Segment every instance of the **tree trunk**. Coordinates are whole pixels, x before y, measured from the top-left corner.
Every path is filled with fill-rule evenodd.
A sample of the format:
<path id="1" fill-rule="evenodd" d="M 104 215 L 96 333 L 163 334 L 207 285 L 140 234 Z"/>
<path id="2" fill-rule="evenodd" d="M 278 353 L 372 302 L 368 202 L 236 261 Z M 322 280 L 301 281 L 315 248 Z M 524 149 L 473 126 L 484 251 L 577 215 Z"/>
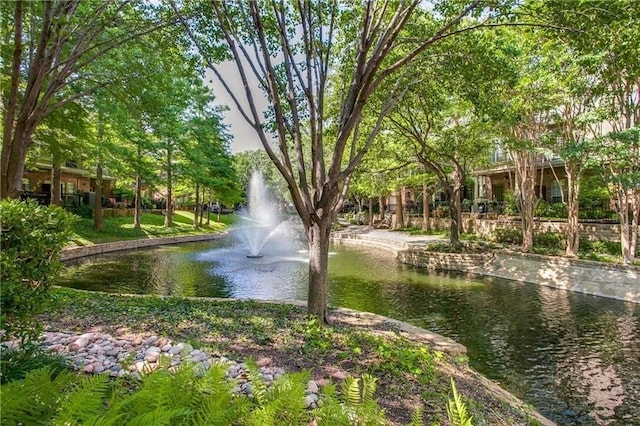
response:
<path id="1" fill-rule="evenodd" d="M 522 252 L 531 252 L 533 245 L 533 235 L 535 202 L 535 181 L 537 166 L 536 153 L 529 151 L 517 151 L 512 154 L 515 165 L 516 177 L 516 184 L 518 191 L 518 199 L 520 200 L 522 239 L 523 239 L 522 248 Z"/>
<path id="2" fill-rule="evenodd" d="M 634 233 L 632 229 L 632 225 L 629 220 L 629 206 L 626 194 L 626 189 L 623 187 L 617 189 L 617 201 L 618 207 L 617 209 L 620 221 L 620 226 L 621 244 L 623 264 L 627 265 L 633 263 L 636 254 L 632 251 L 632 244 L 631 237 Z"/>
<path id="3" fill-rule="evenodd" d="M 135 190 L 134 213 L 134 229 L 140 229 L 141 225 L 141 194 L 142 196 L 141 184 L 142 180 L 140 175 L 138 173 L 136 176 Z"/>
<path id="4" fill-rule="evenodd" d="M 379 203 L 380 207 L 379 216 L 380 221 L 382 221 L 385 219 L 386 201 L 386 197 L 382 196 L 380 196 L 379 199 Z"/>
<path id="5" fill-rule="evenodd" d="M 633 207 L 632 221 L 630 241 L 631 262 L 635 261 L 639 234 L 640 228 L 640 192 L 637 188 L 632 190 L 634 190 L 632 202 L 633 200 L 632 209 Z"/>
<path id="6" fill-rule="evenodd" d="M 374 201 L 373 197 L 369 197 L 368 199 L 369 213 L 369 226 L 373 226 L 373 199 Z"/>
<path id="7" fill-rule="evenodd" d="M 458 236 L 464 232 L 462 221 L 462 212 L 461 191 L 461 187 L 457 181 L 454 185 L 450 198 L 453 211 L 450 212 L 452 220 L 455 224 L 457 231 Z"/>
<path id="8" fill-rule="evenodd" d="M 217 221 L 220 222 L 220 218 L 222 207 L 219 200 L 216 202 L 218 207 L 217 214 Z"/>
<path id="9" fill-rule="evenodd" d="M 172 218 L 173 210 L 172 205 L 173 201 L 172 196 L 172 172 L 171 161 L 172 153 L 170 148 L 167 151 L 167 202 L 165 215 L 164 226 L 167 227 L 172 227 Z"/>
<path id="10" fill-rule="evenodd" d="M 101 232 L 103 228 L 103 219 L 102 204 L 103 174 L 102 163 L 100 159 L 98 159 L 96 170 L 96 175 L 94 193 L 94 230 Z"/>
<path id="11" fill-rule="evenodd" d="M 204 215 L 204 208 L 205 192 L 205 188 L 203 187 L 202 189 L 201 196 L 199 214 L 199 227 L 203 227 Z"/>
<path id="12" fill-rule="evenodd" d="M 3 104 L 6 108 L 3 112 L 3 133 L 2 148 L 0 152 L 0 199 L 11 198 L 20 198 L 26 155 L 30 139 L 23 129 L 15 128 L 18 102 L 20 85 L 20 70 L 23 47 L 22 39 L 23 35 L 23 2 L 15 2 L 14 22 L 13 29 L 14 36 L 13 55 L 11 63 L 11 79 L 8 99 L 4 98 L 5 93 L 3 89 Z"/>
<path id="13" fill-rule="evenodd" d="M 404 197 L 403 198 L 404 189 L 400 189 L 397 193 L 396 200 L 396 221 L 394 229 L 400 229 L 404 227 L 403 201 Z"/>
<path id="14" fill-rule="evenodd" d="M 207 219 L 206 224 L 209 225 L 210 225 L 210 219 L 211 201 L 211 189 L 209 189 L 208 192 L 207 211 Z"/>
<path id="15" fill-rule="evenodd" d="M 431 230 L 430 221 L 430 213 L 429 202 L 431 195 L 429 191 L 428 183 L 423 183 L 423 222 L 422 229 L 427 232 Z"/>
<path id="16" fill-rule="evenodd" d="M 460 236 L 458 223 L 457 219 L 457 215 L 455 197 L 453 189 L 450 187 L 446 190 L 447 194 L 447 202 L 451 219 L 450 226 L 450 245 L 457 245 L 459 242 L 459 236 Z"/>
<path id="17" fill-rule="evenodd" d="M 59 155 L 53 155 L 52 159 L 53 165 L 52 164 L 51 183 L 51 197 L 50 204 L 52 205 L 61 206 L 61 161 Z"/>
<path id="18" fill-rule="evenodd" d="M 321 217 L 318 222 L 312 223 L 307 227 L 306 232 L 309 249 L 309 272 L 308 313 L 317 317 L 324 323 L 328 323 L 327 311 L 328 281 L 327 273 L 328 269 L 328 259 L 330 236 L 330 221 L 328 217 Z"/>
<path id="19" fill-rule="evenodd" d="M 198 229 L 199 225 L 198 224 L 198 214 L 199 194 L 200 190 L 199 185 L 200 184 L 196 183 L 195 190 L 195 201 L 194 210 L 193 227 L 194 229 Z"/>
<path id="20" fill-rule="evenodd" d="M 568 187 L 567 196 L 567 228 L 566 255 L 572 257 L 578 257 L 580 232 L 579 223 L 579 204 L 578 195 L 581 187 L 567 167 L 567 183 Z"/>

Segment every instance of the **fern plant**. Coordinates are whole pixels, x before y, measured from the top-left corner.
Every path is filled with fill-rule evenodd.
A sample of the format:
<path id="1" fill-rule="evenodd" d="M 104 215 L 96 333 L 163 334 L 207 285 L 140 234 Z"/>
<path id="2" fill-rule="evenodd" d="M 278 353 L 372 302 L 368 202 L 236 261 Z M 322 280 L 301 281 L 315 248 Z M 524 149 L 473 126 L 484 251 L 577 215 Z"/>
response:
<path id="1" fill-rule="evenodd" d="M 453 426 L 472 426 L 472 417 L 468 414 L 467 410 L 466 405 L 458 392 L 453 379 L 451 379 L 451 385 L 453 397 L 448 400 L 447 409 L 447 414 L 449 420 Z"/>
<path id="2" fill-rule="evenodd" d="M 376 389 L 376 379 L 369 375 L 345 380 L 342 389 L 342 396 L 338 398 L 335 386 L 330 384 L 323 388 L 318 409 L 307 410 L 305 398 L 307 384 L 310 377 L 310 372 L 290 373 L 277 379 L 267 388 L 254 362 L 249 359 L 247 373 L 252 385 L 252 397 L 233 393 L 234 382 L 226 378 L 227 365 L 215 364 L 206 372 L 196 370 L 193 365 L 183 364 L 176 368 L 156 370 L 143 375 L 140 381 L 122 377 L 112 381 L 105 375 L 81 376 L 67 370 L 58 373 L 49 367 L 30 372 L 24 380 L 14 381 L 0 386 L 2 405 L 0 424 L 28 424 L 51 425 L 70 424 L 97 425 L 207 425 L 219 426 L 234 425 L 292 425 L 313 423 L 328 425 L 376 425 L 385 424 L 384 414 L 373 397 Z"/>
<path id="3" fill-rule="evenodd" d="M 255 362 L 247 359 L 247 373 L 252 385 L 252 392 L 256 406 L 246 423 L 251 425 L 286 424 L 308 424 L 311 416 L 307 411 L 305 399 L 306 385 L 310 378 L 310 373 L 306 371 L 297 373 L 290 373 L 277 379 L 267 388 Z"/>
<path id="4" fill-rule="evenodd" d="M 368 374 L 364 374 L 359 378 L 347 377 L 343 383 L 342 388 L 342 402 L 336 396 L 335 387 L 331 386 L 326 386 L 323 390 L 322 407 L 314 410 L 314 414 L 318 420 L 319 424 L 334 425 L 377 425 L 386 424 L 384 410 L 379 407 L 376 400 L 373 398 L 376 388 L 376 378 Z"/>

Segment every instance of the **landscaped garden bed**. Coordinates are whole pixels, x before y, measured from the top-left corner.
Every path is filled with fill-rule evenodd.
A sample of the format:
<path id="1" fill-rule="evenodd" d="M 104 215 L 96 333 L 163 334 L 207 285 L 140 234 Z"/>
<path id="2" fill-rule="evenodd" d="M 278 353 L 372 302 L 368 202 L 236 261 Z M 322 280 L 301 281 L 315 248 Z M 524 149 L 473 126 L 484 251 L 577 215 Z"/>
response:
<path id="1" fill-rule="evenodd" d="M 205 353 L 241 361 L 252 358 L 259 367 L 281 368 L 288 373 L 308 371 L 308 376 L 320 385 L 320 400 L 324 386 L 345 381 L 349 377 L 360 377 L 367 373 L 376 378 L 377 384 L 374 396 L 390 424 L 407 424 L 418 411 L 428 424 L 441 424 L 447 420 L 446 406 L 451 394 L 450 378 L 453 378 L 475 424 L 536 424 L 535 416 L 510 396 L 470 369 L 464 356 L 455 357 L 435 351 L 417 336 L 401 332 L 390 323 L 372 320 L 369 316 L 332 311 L 332 326 L 323 327 L 305 315 L 305 308 L 293 305 L 265 304 L 248 301 L 224 301 L 122 296 L 57 289 L 53 291 L 54 302 L 41 318 L 46 330 L 65 331 L 73 333 L 95 332 L 106 333 L 120 339 L 144 339 L 155 336 L 175 342 L 184 342 Z M 314 415 L 310 410 L 307 421 L 312 421 Z"/>

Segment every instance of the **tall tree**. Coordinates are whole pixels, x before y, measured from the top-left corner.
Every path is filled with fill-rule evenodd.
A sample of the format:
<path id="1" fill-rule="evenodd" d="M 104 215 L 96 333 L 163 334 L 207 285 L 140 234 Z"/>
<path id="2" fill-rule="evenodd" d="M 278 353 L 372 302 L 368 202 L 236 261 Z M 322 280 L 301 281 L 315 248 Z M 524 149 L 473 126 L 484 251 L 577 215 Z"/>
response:
<path id="1" fill-rule="evenodd" d="M 149 19 L 150 6 L 141 1 L 126 1 L 118 2 L 106 1 L 88 2 L 75 0 L 31 1 L 12 0 L 0 2 L 0 10 L 3 45 L 2 54 L 3 141 L 0 162 L 0 198 L 17 198 L 20 194 L 26 156 L 32 142 L 34 133 L 42 121 L 60 107 L 81 98 L 109 82 L 85 71 L 88 66 L 110 51 L 124 45 L 128 41 L 157 28 L 160 22 Z"/>
<path id="2" fill-rule="evenodd" d="M 344 203 L 351 175 L 373 143 L 381 128 L 384 116 L 390 111 L 403 89 L 394 84 L 382 85 L 387 81 L 397 79 L 397 72 L 438 41 L 460 32 L 462 19 L 478 8 L 480 1 L 462 2 L 440 7 L 437 14 L 425 9 L 419 0 L 406 1 L 375 1 L 345 5 L 337 2 L 315 2 L 254 1 L 247 6 L 213 1 L 210 9 L 199 10 L 195 14 L 183 7 L 183 22 L 215 75 L 222 83 L 247 122 L 256 132 L 266 151 L 286 181 L 294 204 L 304 226 L 309 246 L 309 275 L 308 312 L 327 321 L 327 274 L 330 226 Z M 389 53 L 407 40 L 398 37 L 418 7 L 422 16 L 432 16 L 420 40 L 415 41 L 404 56 L 395 61 L 386 61 Z M 378 111 L 374 126 L 366 130 L 365 143 L 359 145 L 360 119 L 370 96 L 382 87 L 389 87 L 387 100 Z M 243 93 L 234 93 L 210 53 L 225 46 L 238 71 L 232 78 L 241 78 L 245 89 Z M 272 107 L 266 121 L 260 112 L 255 101 L 256 94 L 249 80 L 250 74 L 265 92 Z M 338 92 L 342 103 L 339 115 L 329 117 L 325 109 L 326 92 Z M 327 84 L 330 73 L 341 67 L 350 70 L 349 77 L 335 86 Z M 324 139 L 327 124 L 335 127 L 333 139 Z M 276 134 L 274 143 L 268 136 L 268 128 Z"/>
<path id="3" fill-rule="evenodd" d="M 623 260 L 626 264 L 634 261 L 640 224 L 640 145 L 638 134 L 640 115 L 640 46 L 632 41 L 640 38 L 640 8 L 635 0 L 593 0 L 589 1 L 568 0 L 561 2 L 537 2 L 536 13 L 540 13 L 557 25 L 574 29 L 562 34 L 562 41 L 578 59 L 581 73 L 589 78 L 585 92 L 592 98 L 593 105 L 597 107 L 578 116 L 580 124 L 587 122 L 599 126 L 598 132 L 601 137 L 594 138 L 590 148 L 597 150 L 595 155 L 608 182 L 612 197 L 615 201 L 621 226 L 621 240 Z M 589 157 L 582 152 L 582 158 Z"/>

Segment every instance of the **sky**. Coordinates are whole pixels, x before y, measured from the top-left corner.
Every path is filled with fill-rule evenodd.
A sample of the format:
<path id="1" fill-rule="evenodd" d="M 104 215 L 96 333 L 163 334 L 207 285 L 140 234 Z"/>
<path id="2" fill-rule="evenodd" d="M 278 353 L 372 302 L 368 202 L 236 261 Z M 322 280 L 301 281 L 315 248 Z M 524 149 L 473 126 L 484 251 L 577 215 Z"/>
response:
<path id="1" fill-rule="evenodd" d="M 216 104 L 228 106 L 229 110 L 224 112 L 224 120 L 225 124 L 229 125 L 229 133 L 233 134 L 233 139 L 231 143 L 231 150 L 234 154 L 240 152 L 250 150 L 262 149 L 262 145 L 254 129 L 246 123 L 233 101 L 222 85 L 217 79 L 212 71 L 207 69 L 205 76 L 205 84 L 213 89 Z M 227 83 L 241 101 L 245 98 L 243 86 L 237 70 L 233 62 L 229 61 L 219 65 L 220 72 L 227 81 Z M 255 82 L 254 98 L 262 111 L 266 109 L 267 100 Z"/>

